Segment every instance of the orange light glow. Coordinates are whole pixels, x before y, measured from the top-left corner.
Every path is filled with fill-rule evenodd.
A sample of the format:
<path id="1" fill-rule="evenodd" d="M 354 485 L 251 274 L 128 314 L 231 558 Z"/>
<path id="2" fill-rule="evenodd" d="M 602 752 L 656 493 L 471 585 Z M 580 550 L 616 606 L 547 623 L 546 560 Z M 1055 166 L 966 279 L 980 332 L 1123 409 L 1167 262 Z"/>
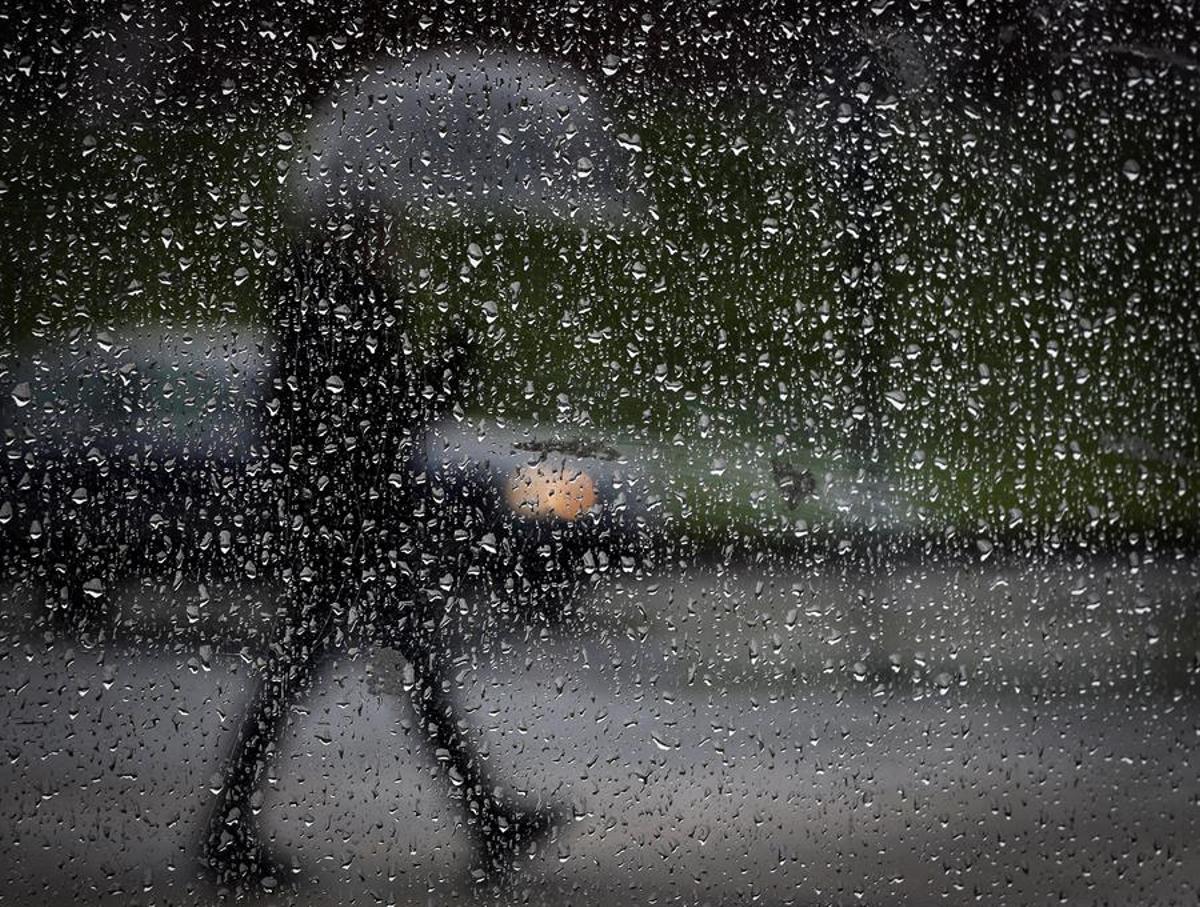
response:
<path id="1" fill-rule="evenodd" d="M 586 474 L 576 469 L 539 463 L 537 466 L 518 466 L 510 476 L 506 492 L 506 500 L 510 508 L 519 515 L 528 519 L 558 519 L 570 522 L 591 510 L 598 498 L 594 481 Z"/>

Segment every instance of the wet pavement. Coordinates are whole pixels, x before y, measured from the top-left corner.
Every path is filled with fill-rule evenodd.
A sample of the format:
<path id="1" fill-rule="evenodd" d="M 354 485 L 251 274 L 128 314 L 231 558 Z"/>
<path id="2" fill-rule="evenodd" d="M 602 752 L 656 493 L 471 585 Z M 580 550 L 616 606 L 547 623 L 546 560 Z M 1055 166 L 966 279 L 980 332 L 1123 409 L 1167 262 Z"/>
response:
<path id="1" fill-rule="evenodd" d="M 580 605 L 581 634 L 499 640 L 466 656 L 455 680 L 489 763 L 520 797 L 565 808 L 571 818 L 502 892 L 476 883 L 457 805 L 407 702 L 404 664 L 386 652 L 348 654 L 326 672 L 310 700 L 298 705 L 262 804 L 261 819 L 278 850 L 297 861 L 290 887 L 261 897 L 277 903 L 444 903 L 464 899 L 574 903 L 620 897 L 639 903 L 1051 903 L 1195 903 L 1200 886 L 1200 712 L 1196 684 L 1199 565 L 1193 557 L 1148 563 L 1117 557 L 1030 567 L 1012 563 L 907 565 L 868 577 L 827 564 L 802 571 L 713 565 L 648 580 L 620 579 Z M 245 700 L 252 656 L 171 644 L 87 649 L 13 630 L 0 652 L 4 738 L 0 809 L 2 902 L 210 903 L 216 895 L 196 874 L 195 845 Z M 166 626 L 185 591 L 157 602 Z M 21 598 L 8 595 L 9 624 Z"/>

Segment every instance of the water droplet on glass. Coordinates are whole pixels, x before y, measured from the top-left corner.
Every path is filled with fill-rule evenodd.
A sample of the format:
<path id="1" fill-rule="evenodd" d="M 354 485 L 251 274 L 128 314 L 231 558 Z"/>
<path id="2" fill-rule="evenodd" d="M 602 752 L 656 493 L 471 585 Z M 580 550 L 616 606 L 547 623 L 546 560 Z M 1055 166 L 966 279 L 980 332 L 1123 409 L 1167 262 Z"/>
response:
<path id="1" fill-rule="evenodd" d="M 907 398 L 905 392 L 900 389 L 893 389 L 888 391 L 884 395 L 886 400 L 896 411 L 903 411 L 907 403 Z"/>
<path id="2" fill-rule="evenodd" d="M 15 403 L 19 407 L 24 407 L 31 401 L 32 397 L 30 386 L 28 382 L 20 382 L 13 388 L 11 396 Z"/>

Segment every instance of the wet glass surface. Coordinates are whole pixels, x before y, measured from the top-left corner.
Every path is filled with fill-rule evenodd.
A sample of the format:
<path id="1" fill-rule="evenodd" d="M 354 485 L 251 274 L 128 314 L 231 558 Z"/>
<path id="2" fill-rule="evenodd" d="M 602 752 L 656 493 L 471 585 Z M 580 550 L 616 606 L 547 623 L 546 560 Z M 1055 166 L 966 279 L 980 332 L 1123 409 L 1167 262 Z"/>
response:
<path id="1" fill-rule="evenodd" d="M 1132 4 L 767 6 L 558 6 L 521 2 L 499 11 L 444 4 L 80 4 L 59 0 L 0 11 L 0 230 L 7 317 L 0 328 L 0 727 L 0 902 L 593 903 L 616 897 L 649 903 L 1194 903 L 1200 883 L 1197 676 L 1200 671 L 1200 311 L 1195 267 L 1200 59 L 1192 10 Z"/>

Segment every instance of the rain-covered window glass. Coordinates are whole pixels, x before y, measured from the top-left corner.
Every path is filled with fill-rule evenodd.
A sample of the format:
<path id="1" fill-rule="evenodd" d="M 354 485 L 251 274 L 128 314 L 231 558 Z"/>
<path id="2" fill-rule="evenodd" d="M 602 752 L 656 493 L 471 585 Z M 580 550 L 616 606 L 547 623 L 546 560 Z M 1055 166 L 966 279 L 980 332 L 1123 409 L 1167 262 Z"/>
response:
<path id="1" fill-rule="evenodd" d="M 1200 42 L 1195 7 L 1165 2 L 553 3 L 38 0 L 0 8 L 0 904 L 173 904 L 694 903 L 1195 903 L 1200 887 Z"/>

